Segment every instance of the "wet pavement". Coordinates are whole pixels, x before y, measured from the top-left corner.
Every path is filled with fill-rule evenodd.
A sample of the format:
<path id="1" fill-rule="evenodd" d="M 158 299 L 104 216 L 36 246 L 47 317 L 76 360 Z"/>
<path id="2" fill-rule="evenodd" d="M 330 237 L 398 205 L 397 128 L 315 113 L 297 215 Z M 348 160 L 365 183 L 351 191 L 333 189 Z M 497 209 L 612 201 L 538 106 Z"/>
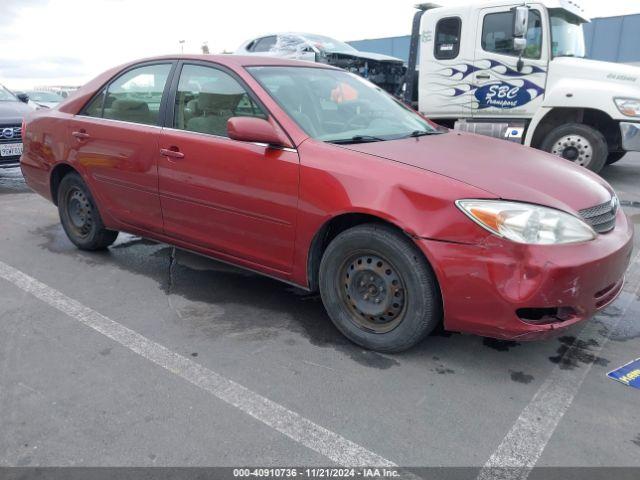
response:
<path id="1" fill-rule="evenodd" d="M 56 207 L 28 191 L 17 168 L 0 170 L 0 260 L 119 323 L 399 465 L 414 466 L 483 466 L 553 371 L 588 373 L 539 458 L 538 465 L 595 465 L 640 466 L 640 392 L 607 379 L 606 372 L 640 356 L 640 301 L 636 280 L 640 266 L 635 266 L 622 297 L 593 320 L 595 334 L 585 336 L 580 325 L 557 339 L 531 343 L 508 342 L 438 331 L 413 350 L 395 356 L 361 350 L 346 340 L 331 324 L 317 295 L 183 251 L 125 234 L 106 252 L 88 253 L 74 249 L 59 225 Z M 41 302 L 10 283 L 0 281 L 0 465 L 329 465 L 327 458 L 290 439 Z M 617 189 L 624 209 L 640 230 L 640 158 L 637 154 L 609 167 L 603 174 Z"/>

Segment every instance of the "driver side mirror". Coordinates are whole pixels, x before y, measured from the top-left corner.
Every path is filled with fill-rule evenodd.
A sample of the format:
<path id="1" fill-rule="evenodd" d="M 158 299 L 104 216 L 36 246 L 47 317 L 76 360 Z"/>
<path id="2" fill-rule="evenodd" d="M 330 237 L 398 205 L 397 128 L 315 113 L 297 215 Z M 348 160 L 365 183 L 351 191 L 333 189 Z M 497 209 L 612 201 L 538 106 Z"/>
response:
<path id="1" fill-rule="evenodd" d="M 525 6 L 519 6 L 514 8 L 514 24 L 513 33 L 514 37 L 519 38 L 525 37 L 528 29 L 528 24 L 529 8 Z"/>
<path id="2" fill-rule="evenodd" d="M 513 15 L 514 23 L 513 27 L 514 45 L 514 50 L 518 52 L 522 52 L 526 49 L 527 43 L 526 36 L 528 29 L 529 8 L 525 6 L 518 6 L 513 9 L 514 14 Z"/>
<path id="3" fill-rule="evenodd" d="M 278 130 L 270 123 L 266 120 L 254 117 L 232 117 L 227 122 L 227 129 L 229 137 L 234 140 L 246 142 L 264 143 L 270 146 L 281 147 L 291 147 L 290 142 L 282 132 Z"/>
<path id="4" fill-rule="evenodd" d="M 19 100 L 24 103 L 28 103 L 29 101 L 29 96 L 25 93 L 18 93 L 16 96 L 18 99 Z"/>

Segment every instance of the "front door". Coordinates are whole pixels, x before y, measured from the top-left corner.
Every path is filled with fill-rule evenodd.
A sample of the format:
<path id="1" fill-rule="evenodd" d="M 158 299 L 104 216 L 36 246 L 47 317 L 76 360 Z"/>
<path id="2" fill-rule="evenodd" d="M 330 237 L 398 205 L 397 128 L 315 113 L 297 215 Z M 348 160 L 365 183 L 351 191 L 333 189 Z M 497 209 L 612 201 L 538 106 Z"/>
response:
<path id="1" fill-rule="evenodd" d="M 236 116 L 251 116 L 268 119 L 266 112 L 234 75 L 224 69 L 206 65 L 184 63 L 172 90 L 172 128 L 165 128 L 160 138 L 160 147 L 164 153 L 159 160 L 159 187 L 166 234 L 185 240 L 196 246 L 212 250 L 218 254 L 248 266 L 265 267 L 277 273 L 289 273 L 292 265 L 298 194 L 299 159 L 296 150 L 270 148 L 264 145 L 231 140 L 227 134 L 227 119 Z"/>
<path id="2" fill-rule="evenodd" d="M 530 118 L 541 105 L 544 97 L 548 63 L 548 40 L 545 11 L 535 6 L 530 8 L 528 22 L 527 45 L 518 68 L 519 54 L 514 48 L 513 35 L 514 13 L 510 6 L 481 9 L 478 23 L 473 77 L 475 81 L 471 109 L 473 117 L 480 118 L 510 119 L 515 118 Z"/>
<path id="3" fill-rule="evenodd" d="M 160 131 L 161 105 L 166 84 L 172 67 L 171 62 L 135 67 L 122 74 L 101 91 L 82 112 L 70 121 L 67 133 L 73 144 L 71 155 L 75 156 L 102 208 L 117 220 L 142 229 L 162 233 L 162 217 L 158 192 L 157 156 Z"/>

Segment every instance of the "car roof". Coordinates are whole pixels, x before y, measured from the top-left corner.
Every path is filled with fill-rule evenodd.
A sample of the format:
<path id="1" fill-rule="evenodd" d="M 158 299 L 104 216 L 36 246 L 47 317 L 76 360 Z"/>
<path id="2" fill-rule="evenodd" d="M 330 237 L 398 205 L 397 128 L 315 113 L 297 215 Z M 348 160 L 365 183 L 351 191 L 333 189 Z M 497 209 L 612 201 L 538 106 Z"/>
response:
<path id="1" fill-rule="evenodd" d="M 336 70 L 341 70 L 327 64 L 265 56 L 225 54 L 220 55 L 200 54 L 180 54 L 149 57 L 135 60 L 112 68 L 104 72 L 90 81 L 59 105 L 58 110 L 65 113 L 77 113 L 84 104 L 88 101 L 98 88 L 100 88 L 117 74 L 122 71 L 140 64 L 158 61 L 175 61 L 180 60 L 210 62 L 237 68 L 256 66 L 282 66 L 316 68 Z"/>
<path id="2" fill-rule="evenodd" d="M 226 54 L 215 55 L 207 54 L 181 54 L 179 55 L 170 55 L 151 57 L 129 62 L 127 66 L 151 61 L 162 60 L 191 60 L 232 65 L 238 67 L 263 66 L 288 66 L 309 67 L 338 69 L 326 64 L 319 64 L 315 62 L 296 60 L 267 56 Z"/>

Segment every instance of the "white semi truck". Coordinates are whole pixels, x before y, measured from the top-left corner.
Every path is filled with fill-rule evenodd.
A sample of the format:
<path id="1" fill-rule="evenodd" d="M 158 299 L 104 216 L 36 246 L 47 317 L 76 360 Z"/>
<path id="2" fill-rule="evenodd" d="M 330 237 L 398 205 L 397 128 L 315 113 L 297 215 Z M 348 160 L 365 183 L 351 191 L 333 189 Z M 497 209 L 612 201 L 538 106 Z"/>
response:
<path id="1" fill-rule="evenodd" d="M 598 172 L 607 164 L 616 162 L 628 151 L 640 151 L 640 67 L 584 59 L 585 43 L 582 25 L 589 20 L 577 0 L 540 0 L 534 1 L 490 0 L 465 6 L 442 7 L 432 4 L 421 4 L 414 20 L 408 70 L 416 73 L 407 77 L 405 100 L 435 121 L 451 128 L 504 138 L 553 153 Z M 640 45 L 639 31 L 636 45 Z"/>

